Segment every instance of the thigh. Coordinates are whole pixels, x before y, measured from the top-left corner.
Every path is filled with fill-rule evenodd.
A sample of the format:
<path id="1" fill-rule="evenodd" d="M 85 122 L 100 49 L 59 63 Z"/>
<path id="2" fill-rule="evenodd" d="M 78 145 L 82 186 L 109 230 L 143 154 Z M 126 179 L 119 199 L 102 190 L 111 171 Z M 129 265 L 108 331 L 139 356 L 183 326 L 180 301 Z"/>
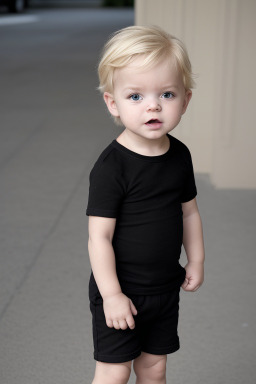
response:
<path id="1" fill-rule="evenodd" d="M 144 380 L 146 381 L 150 379 L 156 381 L 164 378 L 166 373 L 166 368 L 167 356 L 165 355 L 154 355 L 143 352 L 140 356 L 135 359 L 133 365 L 136 376 L 142 381 Z"/>
<path id="2" fill-rule="evenodd" d="M 150 368 L 150 367 L 154 366 L 160 362 L 164 365 L 165 367 L 167 359 L 167 355 L 155 355 L 143 352 L 142 351 L 141 355 L 134 359 L 134 367 Z"/>
<path id="3" fill-rule="evenodd" d="M 143 321 L 141 325 L 141 337 L 142 351 L 154 355 L 165 355 L 176 351 L 180 348 L 178 333 L 179 300 L 180 287 L 174 290 L 163 294 L 158 295 L 158 307 L 154 305 L 155 316 L 143 326 Z M 150 297 L 148 304 L 150 307 Z"/>
<path id="4" fill-rule="evenodd" d="M 132 331 L 129 327 L 126 330 L 111 328 L 107 326 L 103 308 L 103 303 L 102 298 L 99 297 L 91 299 L 90 303 L 90 307 L 92 315 L 94 351 L 94 359 L 100 362 L 111 363 L 119 363 L 128 362 L 140 355 L 141 351 L 139 340 L 136 327 Z"/>

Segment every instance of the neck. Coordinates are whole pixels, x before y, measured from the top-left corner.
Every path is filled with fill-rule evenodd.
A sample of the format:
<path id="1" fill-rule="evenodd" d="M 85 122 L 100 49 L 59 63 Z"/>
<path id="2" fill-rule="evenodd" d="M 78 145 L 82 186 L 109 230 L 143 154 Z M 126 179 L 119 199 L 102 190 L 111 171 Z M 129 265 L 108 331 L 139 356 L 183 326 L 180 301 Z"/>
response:
<path id="1" fill-rule="evenodd" d="M 161 155 L 167 152 L 169 148 L 170 143 L 168 138 L 166 134 L 161 137 L 157 139 L 151 139 L 145 138 L 125 129 L 122 133 L 118 136 L 117 141 L 124 146 L 129 149 L 140 154 L 148 156 L 156 156 Z"/>

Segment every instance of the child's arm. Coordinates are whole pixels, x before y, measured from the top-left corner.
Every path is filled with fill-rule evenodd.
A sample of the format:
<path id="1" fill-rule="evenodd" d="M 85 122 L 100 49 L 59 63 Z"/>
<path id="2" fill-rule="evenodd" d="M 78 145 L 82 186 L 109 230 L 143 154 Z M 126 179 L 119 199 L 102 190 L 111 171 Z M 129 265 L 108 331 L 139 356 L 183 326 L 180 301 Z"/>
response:
<path id="1" fill-rule="evenodd" d="M 202 285 L 204 278 L 204 259 L 205 257 L 204 252 L 203 233 L 201 220 L 197 205 L 196 198 L 188 202 L 182 204 L 183 216 L 183 243 L 186 253 L 188 261 L 187 265 L 185 266 L 186 272 L 186 277 L 182 287 L 185 291 L 195 291 Z"/>
<path id="2" fill-rule="evenodd" d="M 88 248 L 91 265 L 94 277 L 103 300 L 103 304 L 106 322 L 109 327 L 113 327 L 117 329 L 126 329 L 128 327 L 132 329 L 136 326 L 132 315 L 136 315 L 137 313 L 136 309 L 131 300 L 123 294 L 117 277 L 116 270 L 115 256 L 112 244 L 112 240 L 115 228 L 116 219 L 112 218 L 99 217 L 95 216 L 89 216 L 88 228 L 89 232 Z"/>

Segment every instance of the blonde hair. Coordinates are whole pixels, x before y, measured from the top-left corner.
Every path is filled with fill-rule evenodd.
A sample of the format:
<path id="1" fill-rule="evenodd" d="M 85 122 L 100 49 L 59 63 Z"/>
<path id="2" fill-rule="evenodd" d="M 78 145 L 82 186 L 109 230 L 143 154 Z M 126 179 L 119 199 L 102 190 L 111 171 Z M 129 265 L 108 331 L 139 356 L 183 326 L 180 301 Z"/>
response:
<path id="1" fill-rule="evenodd" d="M 130 26 L 114 33 L 104 47 L 102 56 L 98 66 L 98 72 L 100 84 L 98 88 L 102 93 L 106 92 L 113 93 L 114 86 L 113 81 L 115 69 L 124 67 L 129 64 L 140 55 L 146 58 L 142 63 L 142 67 L 147 68 L 156 64 L 168 56 L 173 57 L 178 68 L 181 72 L 185 91 L 194 87 L 194 83 L 191 65 L 186 48 L 180 40 L 164 31 L 160 28 L 156 26 L 151 27 L 139 26 Z"/>

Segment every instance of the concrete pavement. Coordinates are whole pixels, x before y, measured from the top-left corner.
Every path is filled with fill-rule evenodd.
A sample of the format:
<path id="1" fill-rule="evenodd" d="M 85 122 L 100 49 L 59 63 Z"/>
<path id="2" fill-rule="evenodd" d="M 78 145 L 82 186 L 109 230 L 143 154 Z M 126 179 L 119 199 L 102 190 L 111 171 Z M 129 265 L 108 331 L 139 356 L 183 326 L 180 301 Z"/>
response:
<path id="1" fill-rule="evenodd" d="M 87 288 L 90 270 L 87 247 L 87 219 L 85 212 L 87 202 L 89 170 L 100 152 L 121 130 L 114 126 L 108 116 L 100 96 L 95 90 L 97 86 L 96 65 L 101 47 L 109 34 L 118 29 L 133 23 L 133 12 L 129 10 L 91 9 L 45 10 L 28 11 L 39 19 L 35 23 L 0 26 L 0 106 L 1 110 L 0 141 L 0 239 L 0 384 L 74 384 L 91 382 L 95 363 L 92 357 L 91 319 L 88 305 Z M 216 191 L 205 175 L 197 175 L 198 199 L 204 226 L 207 255 L 205 283 L 198 293 L 181 293 L 180 326 L 181 351 L 168 357 L 168 382 L 198 384 L 254 384 L 256 380 L 254 365 L 256 357 L 255 336 L 256 332 L 255 315 L 255 237 L 256 191 Z M 130 383 L 135 382 L 132 374 Z"/>

